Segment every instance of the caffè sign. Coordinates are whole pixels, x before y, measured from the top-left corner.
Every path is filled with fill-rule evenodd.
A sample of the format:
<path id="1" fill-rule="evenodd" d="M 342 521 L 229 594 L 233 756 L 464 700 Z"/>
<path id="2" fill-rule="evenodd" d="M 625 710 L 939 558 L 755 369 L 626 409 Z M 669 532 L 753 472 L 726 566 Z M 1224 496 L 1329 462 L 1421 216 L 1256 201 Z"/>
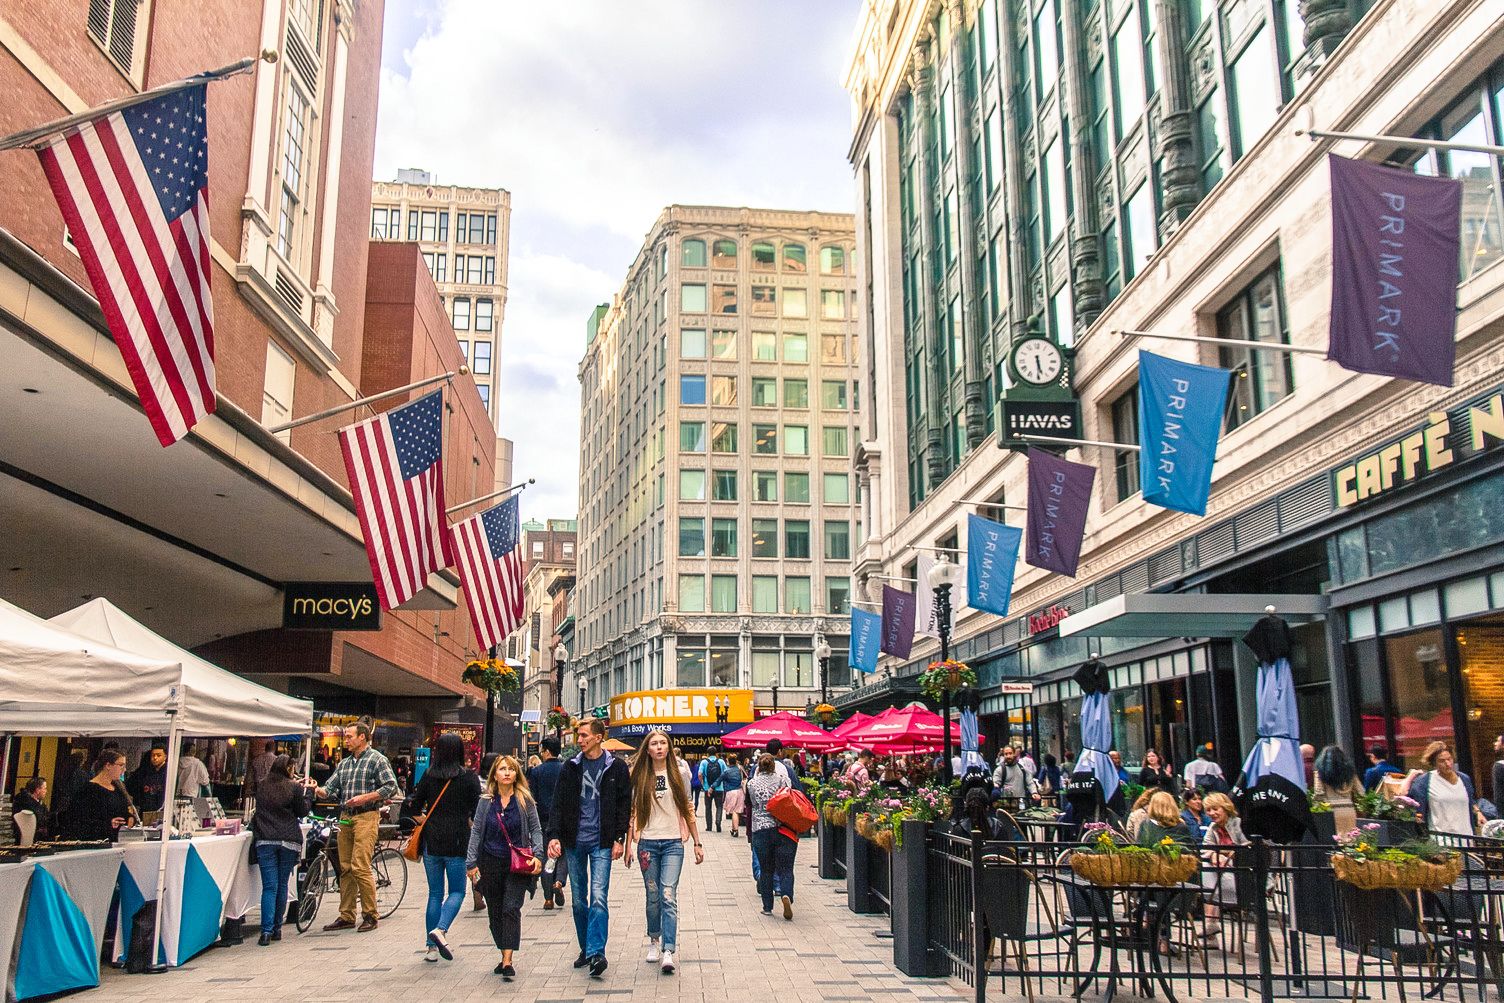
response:
<path id="1" fill-rule="evenodd" d="M 1332 471 L 1332 485 L 1336 507 L 1344 508 L 1387 496 L 1395 490 L 1417 482 L 1460 461 L 1504 444 L 1504 391 L 1497 391 L 1448 411 L 1429 412 L 1425 424 L 1405 435 L 1387 443 Z"/>

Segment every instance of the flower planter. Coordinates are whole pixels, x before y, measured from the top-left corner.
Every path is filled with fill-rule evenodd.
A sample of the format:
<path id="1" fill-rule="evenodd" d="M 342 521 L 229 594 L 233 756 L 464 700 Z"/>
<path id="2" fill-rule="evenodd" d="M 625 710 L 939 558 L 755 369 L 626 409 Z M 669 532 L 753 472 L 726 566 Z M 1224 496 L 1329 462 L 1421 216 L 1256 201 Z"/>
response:
<path id="1" fill-rule="evenodd" d="M 848 910 L 858 914 L 869 914 L 882 911 L 872 900 L 868 872 L 868 857 L 872 851 L 870 842 L 860 835 L 856 825 L 845 827 L 844 833 L 846 841 L 846 881 Z"/>
<path id="2" fill-rule="evenodd" d="M 1147 885 L 1170 886 L 1186 882 L 1194 876 L 1199 866 L 1199 858 L 1193 853 L 1183 853 L 1176 859 L 1149 853 L 1089 853 L 1077 851 L 1070 856 L 1070 866 L 1077 875 L 1098 886 Z"/>
<path id="3" fill-rule="evenodd" d="M 892 828 L 875 828 L 869 838 L 872 843 L 888 852 L 893 852 L 895 844 L 895 834 Z"/>
<path id="4" fill-rule="evenodd" d="M 1332 858 L 1332 867 L 1337 879 L 1360 889 L 1440 890 L 1453 884 L 1461 873 L 1462 857 L 1454 853 L 1446 860 L 1432 863 L 1418 858 L 1404 861 L 1375 860 L 1358 860 L 1336 853 Z"/>
<path id="5" fill-rule="evenodd" d="M 818 872 L 821 879 L 838 880 L 844 876 L 840 864 L 846 834 L 844 826 L 833 825 L 827 816 L 820 819 L 816 828 L 818 839 Z"/>
<path id="6" fill-rule="evenodd" d="M 928 862 L 928 823 L 910 820 L 898 823 L 903 827 L 902 844 L 891 853 L 890 912 L 894 966 L 910 977 L 932 977 L 943 973 L 938 959 L 932 953 L 929 946 L 930 932 Z"/>

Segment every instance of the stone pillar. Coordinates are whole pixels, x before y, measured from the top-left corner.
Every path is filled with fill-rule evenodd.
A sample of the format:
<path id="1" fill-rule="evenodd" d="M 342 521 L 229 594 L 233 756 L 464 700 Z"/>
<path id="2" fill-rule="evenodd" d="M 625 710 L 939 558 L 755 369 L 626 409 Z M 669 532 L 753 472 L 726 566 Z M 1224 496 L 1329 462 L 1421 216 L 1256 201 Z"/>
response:
<path id="1" fill-rule="evenodd" d="M 963 369 L 966 437 L 969 450 L 978 447 L 986 435 L 987 405 L 985 398 L 985 380 L 989 366 L 983 357 L 988 335 L 979 325 L 976 223 L 967 187 L 974 177 L 978 185 L 985 182 L 974 173 L 973 157 L 974 141 L 981 131 L 976 103 L 968 97 L 970 90 L 963 69 L 963 54 L 970 51 L 966 8 L 960 0 L 948 0 L 947 6 L 952 28 L 952 54 L 949 64 L 950 89 L 956 103 L 955 130 L 953 159 L 958 197 L 959 257 L 963 342 Z"/>
<path id="2" fill-rule="evenodd" d="M 1009 269 L 1008 323 L 1011 341 L 1016 342 L 1028 334 L 1028 319 L 1035 310 L 1027 259 L 1023 197 L 1024 175 L 1022 168 L 1022 153 L 1017 122 L 1018 106 L 1014 96 L 1018 53 L 1017 28 L 1011 4 L 1000 4 L 999 9 L 999 71 L 1003 76 L 1002 128 L 1005 164 L 1004 179 L 1007 221 Z"/>
<path id="3" fill-rule="evenodd" d="M 1068 118 L 1074 209 L 1069 231 L 1074 329 L 1083 333 L 1097 317 L 1104 305 L 1104 292 L 1099 243 L 1100 222 L 1097 210 L 1096 179 L 1099 169 L 1091 140 L 1092 128 L 1088 74 L 1076 4 L 1064 0 L 1061 15 L 1063 54 L 1065 72 L 1064 91 L 1060 98 Z"/>
<path id="4" fill-rule="evenodd" d="M 938 312 L 933 281 L 935 255 L 943 254 L 934 231 L 933 214 L 925 207 L 936 188 L 937 166 L 934 162 L 935 141 L 934 128 L 936 85 L 934 69 L 936 41 L 930 29 L 925 28 L 915 49 L 912 86 L 919 148 L 916 160 L 918 169 L 913 194 L 919 217 L 920 247 L 919 261 L 923 272 L 917 284 L 921 292 L 921 334 L 927 351 L 923 377 L 925 400 L 925 433 L 924 460 L 931 486 L 940 483 L 945 477 L 945 458 L 941 407 L 941 383 L 935 362 L 938 339 L 945 336 L 937 321 Z"/>
<path id="5" fill-rule="evenodd" d="M 1194 111 L 1191 106 L 1189 61 L 1186 54 L 1187 41 L 1184 14 L 1179 0 L 1157 0 L 1154 6 L 1156 21 L 1156 56 L 1161 68 L 1164 82 L 1159 97 L 1159 114 L 1154 136 L 1154 155 L 1159 160 L 1162 191 L 1162 205 L 1159 226 L 1162 239 L 1167 240 L 1190 214 L 1203 195 L 1199 163 L 1194 140 Z"/>

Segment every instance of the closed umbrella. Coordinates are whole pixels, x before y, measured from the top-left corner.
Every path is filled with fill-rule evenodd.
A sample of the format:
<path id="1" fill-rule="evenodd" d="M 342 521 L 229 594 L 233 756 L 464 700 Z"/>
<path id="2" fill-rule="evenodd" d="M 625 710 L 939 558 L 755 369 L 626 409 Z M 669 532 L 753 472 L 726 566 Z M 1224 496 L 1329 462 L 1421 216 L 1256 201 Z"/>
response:
<path id="1" fill-rule="evenodd" d="M 1292 635 L 1288 624 L 1268 606 L 1265 614 L 1243 639 L 1258 657 L 1256 708 L 1258 738 L 1243 765 L 1243 771 L 1233 795 L 1243 818 L 1243 830 L 1250 835 L 1262 835 L 1279 842 L 1293 842 L 1311 826 L 1303 763 L 1299 751 L 1299 722 L 1293 679 L 1288 658 L 1292 648 Z"/>
<path id="2" fill-rule="evenodd" d="M 979 753 L 980 738 L 978 723 L 978 713 L 980 706 L 980 694 L 975 688 L 967 686 L 957 693 L 956 702 L 960 714 L 961 760 L 961 768 L 958 775 L 963 776 L 973 768 L 985 770 L 987 765 Z"/>
<path id="3" fill-rule="evenodd" d="M 1084 690 L 1080 713 L 1082 750 L 1073 767 L 1072 775 L 1064 784 L 1066 797 L 1078 821 L 1093 815 L 1099 807 L 1106 805 L 1121 813 L 1124 806 L 1118 772 L 1108 754 L 1112 744 L 1112 730 L 1110 713 L 1110 676 L 1108 668 L 1093 656 L 1078 668 L 1072 678 Z"/>
<path id="4" fill-rule="evenodd" d="M 758 720 L 726 734 L 721 738 L 722 745 L 728 748 L 762 748 L 775 738 L 785 746 L 817 752 L 825 751 L 833 745 L 831 735 L 803 718 L 788 711 L 781 711 Z"/>

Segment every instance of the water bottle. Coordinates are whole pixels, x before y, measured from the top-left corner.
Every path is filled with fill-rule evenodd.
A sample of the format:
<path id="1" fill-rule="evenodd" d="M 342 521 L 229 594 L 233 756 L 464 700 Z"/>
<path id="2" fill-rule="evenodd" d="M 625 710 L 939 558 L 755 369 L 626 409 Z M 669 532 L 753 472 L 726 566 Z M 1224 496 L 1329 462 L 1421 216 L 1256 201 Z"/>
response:
<path id="1" fill-rule="evenodd" d="M 557 858 L 549 857 L 546 862 L 544 868 L 544 873 L 551 876 L 555 870 L 557 862 Z"/>

